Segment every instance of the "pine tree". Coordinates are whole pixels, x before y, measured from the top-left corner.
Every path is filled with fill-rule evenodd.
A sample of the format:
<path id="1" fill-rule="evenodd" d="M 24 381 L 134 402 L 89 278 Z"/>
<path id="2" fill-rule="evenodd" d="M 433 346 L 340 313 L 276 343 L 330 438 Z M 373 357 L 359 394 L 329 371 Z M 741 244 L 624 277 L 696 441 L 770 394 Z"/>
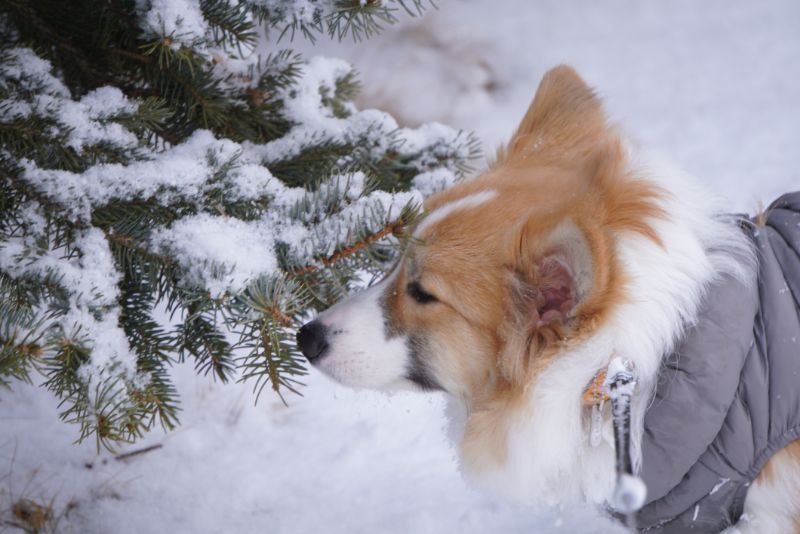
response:
<path id="1" fill-rule="evenodd" d="M 79 424 L 81 440 L 94 435 L 99 447 L 134 440 L 156 424 L 171 429 L 178 421 L 179 397 L 170 379 L 170 365 L 186 360 L 220 380 L 252 380 L 256 397 L 266 385 L 276 392 L 298 391 L 305 369 L 294 344 L 294 331 L 310 310 L 327 307 L 360 282 L 379 276 L 402 242 L 404 228 L 418 216 L 421 195 L 458 179 L 477 150 L 473 137 L 434 123 L 415 130 L 399 129 L 391 117 L 376 110 L 358 111 L 351 102 L 358 85 L 351 67 L 339 59 L 306 59 L 278 46 L 296 34 L 312 40 L 319 35 L 369 37 L 404 9 L 414 14 L 424 8 L 420 1 L 288 0 L 4 0 L 0 5 L 0 386 L 41 373 L 43 385 L 61 399 L 61 418 Z"/>

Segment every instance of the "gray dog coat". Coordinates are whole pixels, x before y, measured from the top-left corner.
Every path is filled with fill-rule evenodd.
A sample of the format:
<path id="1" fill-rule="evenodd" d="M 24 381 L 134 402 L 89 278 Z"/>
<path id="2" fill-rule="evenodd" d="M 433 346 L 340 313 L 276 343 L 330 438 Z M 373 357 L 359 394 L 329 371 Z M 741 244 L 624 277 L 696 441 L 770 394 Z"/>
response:
<path id="1" fill-rule="evenodd" d="M 800 191 L 782 196 L 768 208 L 764 225 L 742 217 L 741 226 L 754 242 L 759 262 L 757 283 L 751 287 L 729 276 L 714 285 L 707 293 L 697 323 L 690 328 L 676 350 L 663 361 L 654 398 L 645 415 L 641 475 L 648 489 L 647 501 L 637 517 L 637 528 L 662 534 L 693 532 L 702 533 L 720 532 L 740 519 L 748 487 L 774 453 L 800 437 Z"/>

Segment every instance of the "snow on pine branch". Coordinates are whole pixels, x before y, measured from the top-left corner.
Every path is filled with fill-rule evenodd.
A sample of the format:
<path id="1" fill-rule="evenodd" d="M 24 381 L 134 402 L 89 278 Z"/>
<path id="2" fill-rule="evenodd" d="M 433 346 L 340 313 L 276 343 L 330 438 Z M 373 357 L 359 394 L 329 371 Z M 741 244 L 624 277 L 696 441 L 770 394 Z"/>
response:
<path id="1" fill-rule="evenodd" d="M 0 66 L 0 88 L 11 91 L 21 96 L 26 94 L 30 97 L 39 92 L 65 97 L 69 97 L 69 92 L 62 82 L 51 74 L 51 67 L 50 62 L 37 56 L 34 51 L 28 48 L 11 48 L 2 52 Z M 23 106 L 19 110 L 10 109 L 4 112 L 4 118 L 20 115 L 24 115 L 30 112 L 30 108 Z"/>
<path id="2" fill-rule="evenodd" d="M 113 420 L 123 431 L 104 435 L 115 439 L 139 432 L 136 421 L 148 418 L 142 403 L 157 411 L 172 394 L 162 372 L 170 351 L 194 354 L 201 369 L 210 366 L 224 379 L 233 367 L 230 351 L 239 347 L 249 352 L 244 365 L 248 377 L 266 364 L 274 388 L 293 383 L 279 372 L 298 373 L 298 364 L 291 359 L 289 323 L 303 311 L 298 303 L 320 304 L 340 293 L 332 288 L 315 288 L 314 283 L 347 287 L 367 265 L 372 248 L 396 245 L 393 233 L 429 193 L 460 178 L 463 162 L 475 155 L 472 138 L 440 124 L 402 130 L 389 115 L 375 110 L 360 111 L 341 97 L 343 84 L 351 84 L 352 68 L 340 60 L 317 58 L 292 66 L 293 74 L 270 89 L 288 129 L 270 142 L 234 141 L 206 129 L 196 129 L 177 144 L 164 143 L 155 127 L 169 115 L 159 100 L 127 97 L 119 88 L 102 85 L 75 99 L 47 62 L 25 47 L 0 50 L 0 122 L 26 133 L 0 148 L 0 176 L 6 212 L 0 218 L 0 290 L 6 291 L 9 282 L 25 289 L 27 309 L 40 319 L 0 330 L 19 332 L 19 338 L 44 338 L 51 388 L 75 404 L 79 419 L 88 413 L 97 434 Z M 195 18 L 197 3 L 185 2 L 139 2 L 149 10 L 187 34 L 206 30 Z M 151 317 L 160 301 L 176 314 L 177 325 L 158 325 Z M 224 57 L 209 70 L 235 91 Z M 251 60 L 228 56 L 237 70 Z M 186 19 L 168 10 L 184 5 Z M 225 340 L 230 333 L 242 336 L 233 346 Z M 269 346 L 258 347 L 268 331 Z M 263 61 L 250 62 L 251 74 Z"/>
<path id="3" fill-rule="evenodd" d="M 47 227 L 45 215 L 34 201 L 20 209 L 20 222 L 28 231 L 16 236 L 5 236 L 0 255 L 0 269 L 15 278 L 35 278 L 56 280 L 59 285 L 69 289 L 69 305 L 66 312 L 56 324 L 62 332 L 70 332 L 78 326 L 92 340 L 92 344 L 100 348 L 95 366 L 104 367 L 101 359 L 126 361 L 129 351 L 125 337 L 117 327 L 117 306 L 119 275 L 102 231 L 96 228 L 90 228 L 77 232 L 72 252 L 60 247 L 43 246 L 40 236 Z"/>
<path id="4" fill-rule="evenodd" d="M 138 145 L 137 137 L 113 121 L 114 117 L 129 116 L 137 107 L 125 97 L 119 89 L 112 87 L 103 87 L 91 92 L 78 101 L 71 100 L 69 92 L 60 80 L 51 74 L 50 63 L 36 56 L 32 50 L 25 48 L 16 48 L 6 52 L 0 65 L 0 87 L 18 97 L 4 100 L 0 109 L 0 117 L 4 120 L 28 118 L 32 116 L 49 117 L 58 122 L 68 134 L 66 144 L 76 150 L 101 142 L 110 142 L 125 148 Z"/>
<path id="5" fill-rule="evenodd" d="M 313 42 L 317 34 L 326 32 L 332 37 L 342 38 L 349 33 L 356 40 L 369 37 L 379 32 L 383 25 L 397 22 L 396 12 L 402 11 L 412 16 L 421 14 L 425 8 L 423 0 L 354 1 L 350 0 L 135 0 L 143 39 L 157 39 L 175 51 L 186 46 L 199 53 L 217 57 L 232 56 L 239 60 L 246 59 L 255 60 L 252 53 L 258 41 L 254 25 L 264 23 L 264 29 L 276 29 L 280 38 L 288 33 L 292 39 L 298 31 Z"/>
<path id="6" fill-rule="evenodd" d="M 400 213 L 405 205 L 422 202 L 419 193 L 390 193 L 376 191 L 366 194 L 369 185 L 364 173 L 347 173 L 330 180 L 348 183 L 348 194 L 339 199 L 343 208 L 315 225 L 287 219 L 286 211 L 308 194 L 302 187 L 285 187 L 261 162 L 289 160 L 307 148 L 324 143 L 355 145 L 367 143 L 370 159 L 378 160 L 390 150 L 413 158 L 411 165 L 421 172 L 441 164 L 441 160 L 468 159 L 470 146 L 460 142 L 460 133 L 441 125 L 428 125 L 416 130 L 400 129 L 390 116 L 377 110 L 355 111 L 348 118 L 337 118 L 324 103 L 321 95 L 334 90 L 336 81 L 350 74 L 350 67 L 343 61 L 315 58 L 304 67 L 296 86 L 285 90 L 285 113 L 296 125 L 284 137 L 263 145 L 216 139 L 208 130 L 198 130 L 181 144 L 164 151 L 149 149 L 143 161 L 99 164 L 80 172 L 41 168 L 27 158 L 21 161 L 23 179 L 64 209 L 64 213 L 73 221 L 89 222 L 95 209 L 116 201 L 153 200 L 165 208 L 179 203 L 192 204 L 198 213 L 168 226 L 154 228 L 149 244 L 159 253 L 174 254 L 190 275 L 191 281 L 210 291 L 213 296 L 240 292 L 251 279 L 274 275 L 278 265 L 274 252 L 278 235 L 298 262 L 309 263 L 317 257 L 330 256 L 355 222 L 367 213 L 377 214 L 381 225 Z M 99 131 L 113 132 L 103 142 L 121 148 L 132 148 L 131 133 L 107 118 L 132 112 L 135 106 L 114 88 L 101 88 L 88 94 L 77 103 L 65 98 L 48 97 L 48 107 L 37 108 L 38 114 L 52 113 L 52 117 L 72 139 L 97 139 Z M 207 212 L 206 198 L 211 191 L 221 190 L 223 203 L 268 199 L 272 209 L 257 221 L 242 221 Z M 435 169 L 438 187 L 457 180 L 457 169 L 444 167 Z M 89 143 L 74 141 L 70 145 L 78 151 Z M 416 179 L 423 188 L 425 174 Z M 343 167 L 347 166 L 347 155 L 340 160 Z M 454 153 L 441 154 L 442 146 Z M 103 93 L 110 98 L 98 100 Z M 91 105 L 102 100 L 103 106 Z"/>
<path id="7" fill-rule="evenodd" d="M 204 195 L 213 189 L 224 187 L 224 198 L 229 201 L 255 199 L 272 193 L 276 195 L 282 194 L 284 190 L 262 166 L 241 162 L 225 173 L 225 167 L 236 162 L 243 148 L 230 140 L 216 139 L 208 130 L 198 130 L 183 143 L 163 152 L 148 151 L 146 160 L 122 164 L 118 163 L 96 165 L 83 172 L 75 172 L 41 168 L 29 160 L 22 160 L 25 179 L 50 198 L 61 204 L 73 219 L 86 221 L 90 220 L 93 209 L 115 200 L 153 199 L 165 207 L 182 201 L 201 203 Z"/>
<path id="8" fill-rule="evenodd" d="M 187 272 L 186 283 L 205 288 L 213 298 L 219 298 L 226 294 L 237 294 L 245 290 L 250 282 L 279 275 L 279 265 L 275 250 L 280 246 L 289 251 L 294 263 L 305 266 L 321 266 L 320 259 L 332 256 L 340 244 L 348 241 L 354 227 L 366 221 L 376 230 L 398 218 L 406 206 L 421 204 L 422 196 L 416 192 L 388 193 L 380 190 L 365 194 L 365 174 L 355 173 L 348 176 L 338 176 L 332 179 L 337 182 L 344 180 L 350 193 L 342 198 L 344 207 L 314 224 L 307 220 L 315 215 L 297 211 L 301 219 L 292 218 L 288 205 L 278 206 L 258 219 L 249 221 L 204 213 L 185 217 L 170 226 L 155 229 L 150 239 L 152 249 L 175 258 Z M 302 190 L 296 188 L 287 190 L 282 200 L 305 195 Z"/>
<path id="9" fill-rule="evenodd" d="M 460 174 L 453 162 L 466 161 L 475 156 L 475 145 L 464 133 L 443 125 L 434 123 L 424 125 L 416 129 L 400 128 L 389 114 L 374 109 L 358 111 L 350 102 L 347 106 L 347 115 L 341 118 L 330 105 L 326 95 L 335 94 L 337 83 L 352 74 L 352 67 L 344 61 L 332 58 L 314 57 L 302 68 L 298 80 L 290 87 L 280 89 L 280 96 L 284 102 L 283 115 L 295 126 L 281 138 L 266 144 L 257 145 L 245 143 L 247 160 L 262 162 L 267 165 L 299 156 L 307 149 L 328 143 L 338 145 L 366 146 L 369 159 L 378 160 L 390 153 L 394 156 L 411 158 L 408 163 L 419 174 L 436 169 L 435 181 L 441 186 L 449 185 Z M 346 168 L 350 155 L 340 159 L 340 165 Z M 419 184 L 424 188 L 424 179 Z"/>
<path id="10" fill-rule="evenodd" d="M 201 8 L 200 0 L 137 0 L 136 5 L 140 15 L 140 23 L 145 36 L 169 36 L 173 42 L 173 46 L 177 48 L 182 45 L 191 46 L 201 40 L 207 39 L 210 30 Z"/>
<path id="11" fill-rule="evenodd" d="M 298 31 L 313 42 L 317 34 L 325 32 L 331 37 L 342 39 L 348 33 L 356 40 L 371 37 L 382 29 L 382 24 L 391 24 L 397 21 L 396 13 L 401 10 L 412 17 L 421 14 L 425 6 L 424 0 L 385 0 L 381 1 L 369 0 L 245 0 L 259 19 L 267 22 L 269 26 L 278 30 L 282 36 L 289 32 L 291 38 Z"/>

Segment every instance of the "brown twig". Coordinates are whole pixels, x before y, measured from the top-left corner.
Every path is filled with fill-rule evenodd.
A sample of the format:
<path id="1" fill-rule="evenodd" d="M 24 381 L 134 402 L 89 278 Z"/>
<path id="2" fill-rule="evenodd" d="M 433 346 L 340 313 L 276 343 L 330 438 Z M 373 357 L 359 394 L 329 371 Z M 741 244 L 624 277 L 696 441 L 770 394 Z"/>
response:
<path id="1" fill-rule="evenodd" d="M 143 454 L 157 450 L 164 446 L 161 444 L 157 444 L 128 452 L 120 454 L 114 457 L 115 460 L 120 461 L 128 459 L 135 456 Z"/>
<path id="2" fill-rule="evenodd" d="M 104 234 L 107 240 L 110 242 L 116 243 L 135 252 L 149 260 L 161 262 L 167 265 L 171 265 L 175 264 L 175 260 L 171 257 L 155 253 L 147 248 L 136 243 L 135 239 L 133 237 L 117 233 L 104 230 Z"/>
<path id="3" fill-rule="evenodd" d="M 282 326 L 287 327 L 291 326 L 293 323 L 292 319 L 275 306 L 268 309 L 270 315 L 282 325 Z"/>
<path id="4" fill-rule="evenodd" d="M 317 259 L 323 266 L 327 267 L 346 257 L 350 256 L 356 253 L 386 236 L 396 234 L 402 231 L 405 226 L 405 222 L 400 219 L 385 226 L 378 231 L 367 236 L 363 239 L 351 245 L 337 251 L 329 256 Z M 320 269 L 320 265 L 310 264 L 295 268 L 291 273 L 295 275 L 300 275 L 315 271 Z"/>
<path id="5" fill-rule="evenodd" d="M 105 50 L 111 53 L 117 55 L 125 57 L 144 64 L 149 65 L 153 64 L 153 60 L 148 56 L 143 55 L 138 53 L 123 49 L 114 47 L 110 47 Z"/>

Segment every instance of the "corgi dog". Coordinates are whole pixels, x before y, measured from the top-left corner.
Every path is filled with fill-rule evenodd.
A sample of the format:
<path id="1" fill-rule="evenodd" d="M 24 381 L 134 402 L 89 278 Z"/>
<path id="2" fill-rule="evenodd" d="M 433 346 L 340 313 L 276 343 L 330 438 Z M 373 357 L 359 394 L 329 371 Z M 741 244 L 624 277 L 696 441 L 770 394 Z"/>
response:
<path id="1" fill-rule="evenodd" d="M 582 401 L 588 385 L 615 355 L 628 359 L 636 369 L 637 387 L 631 406 L 631 455 L 636 471 L 641 467 L 645 415 L 652 401 L 663 361 L 697 320 L 702 301 L 716 281 L 725 276 L 752 288 L 758 268 L 752 241 L 707 192 L 679 170 L 632 144 L 606 117 L 598 97 L 572 69 L 562 65 L 547 72 L 516 132 L 485 172 L 428 198 L 424 204 L 425 215 L 410 231 L 413 235 L 398 262 L 381 282 L 334 305 L 298 331 L 298 346 L 313 365 L 342 384 L 360 388 L 441 390 L 449 394 L 461 462 L 467 475 L 512 499 L 533 504 L 585 502 L 608 508 L 616 480 L 614 444 L 608 410 L 601 411 L 599 444 L 589 439 L 593 417 Z M 734 527 L 744 532 L 800 532 L 800 441 L 795 441 L 775 454 L 748 490 L 742 518 Z"/>

